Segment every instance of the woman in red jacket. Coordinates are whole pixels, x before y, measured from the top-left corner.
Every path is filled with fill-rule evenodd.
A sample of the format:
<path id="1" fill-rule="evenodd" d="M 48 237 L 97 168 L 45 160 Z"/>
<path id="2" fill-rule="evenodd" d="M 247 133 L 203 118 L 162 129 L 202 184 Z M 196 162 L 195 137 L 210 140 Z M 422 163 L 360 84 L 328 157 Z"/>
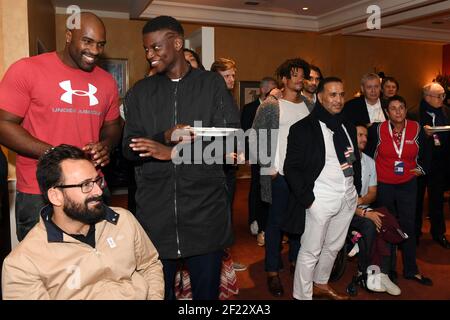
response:
<path id="1" fill-rule="evenodd" d="M 421 141 L 423 141 L 423 132 L 418 122 L 405 119 L 407 111 L 405 99 L 396 95 L 388 100 L 387 112 L 390 120 L 380 123 L 374 124 L 369 131 L 376 139 L 370 139 L 376 143 L 374 155 L 378 180 L 377 199 L 378 206 L 384 206 L 398 218 L 401 229 L 410 237 L 401 244 L 403 263 L 403 276 L 407 279 L 414 280 L 424 285 L 432 285 L 432 280 L 419 273 L 416 261 L 415 218 L 416 192 L 417 186 L 416 177 L 425 174 L 421 166 L 422 158 Z"/>

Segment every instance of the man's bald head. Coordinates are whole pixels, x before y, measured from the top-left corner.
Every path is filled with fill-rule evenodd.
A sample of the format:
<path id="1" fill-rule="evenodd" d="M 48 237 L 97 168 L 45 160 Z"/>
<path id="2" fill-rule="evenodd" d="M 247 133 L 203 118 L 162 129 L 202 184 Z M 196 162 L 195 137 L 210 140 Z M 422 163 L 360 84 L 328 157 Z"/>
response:
<path id="1" fill-rule="evenodd" d="M 74 19 L 80 19 L 80 28 L 76 28 L 68 29 L 66 33 L 66 43 L 64 55 L 64 62 L 70 66 L 78 68 L 89 72 L 93 70 L 96 62 L 101 54 L 102 54 L 106 43 L 106 30 L 103 22 L 99 17 L 92 13 L 88 12 L 83 12 L 76 15 Z"/>
<path id="2" fill-rule="evenodd" d="M 72 19 L 81 21 L 80 22 L 80 26 L 82 30 L 83 26 L 83 25 L 88 26 L 96 25 L 96 26 L 104 29 L 105 31 L 105 26 L 103 22 L 98 16 L 93 13 L 89 12 L 80 12 L 82 13 L 78 13 L 71 17 Z M 69 30 L 74 31 L 79 30 L 74 26 L 73 28 L 69 28 Z"/>
<path id="3" fill-rule="evenodd" d="M 434 82 L 428 84 L 423 87 L 423 96 L 425 101 L 433 107 L 435 108 L 439 108 L 443 106 L 443 104 L 445 97 L 445 89 L 438 83 Z"/>

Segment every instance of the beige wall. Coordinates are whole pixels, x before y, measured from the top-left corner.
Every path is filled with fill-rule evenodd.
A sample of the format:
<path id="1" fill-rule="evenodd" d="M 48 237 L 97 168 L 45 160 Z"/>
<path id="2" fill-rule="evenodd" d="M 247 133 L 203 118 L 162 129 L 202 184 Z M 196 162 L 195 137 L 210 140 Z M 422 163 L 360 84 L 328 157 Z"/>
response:
<path id="1" fill-rule="evenodd" d="M 55 38 L 56 40 L 55 25 L 55 10 L 51 1 L 52 0 L 28 0 L 28 14 L 29 36 L 30 57 L 38 54 L 37 45 L 38 39 L 43 44 L 48 51 L 53 51 L 56 49 L 56 45 Z"/>
<path id="2" fill-rule="evenodd" d="M 0 0 L 0 79 L 3 77 L 4 73 L 11 64 L 21 58 L 29 56 L 29 51 L 27 14 L 27 0 Z M 11 164 L 15 164 L 15 153 L 10 151 L 6 152 L 8 160 Z M 15 171 L 14 166 L 10 166 L 9 171 L 9 175 L 13 177 L 15 176 Z"/>
<path id="3" fill-rule="evenodd" d="M 2 26 L 0 35 L 0 39 L 2 51 L 0 63 L 1 72 L 0 76 L 3 76 L 4 71 L 14 62 L 20 58 L 25 57 L 29 55 L 28 34 L 27 11 L 27 0 L 0 0 L 1 6 L 0 14 L 2 23 Z"/>
<path id="4" fill-rule="evenodd" d="M 367 72 L 384 71 L 386 75 L 391 75 L 398 78 L 401 87 L 400 94 L 405 97 L 411 110 L 414 113 L 420 99 L 420 91 L 422 86 L 433 79 L 442 68 L 442 45 L 416 41 L 380 39 L 366 37 L 344 36 L 325 36 L 307 33 L 272 31 L 225 27 L 215 27 L 216 55 L 233 58 L 237 63 L 238 67 L 237 80 L 257 80 L 266 75 L 272 75 L 277 66 L 287 58 L 300 57 L 320 67 L 325 76 L 333 75 L 341 77 L 345 81 L 347 94 L 346 99 L 350 99 L 359 89 L 359 82 L 362 75 Z"/>
<path id="5" fill-rule="evenodd" d="M 365 72 L 382 71 L 399 79 L 401 88 L 400 93 L 405 96 L 411 109 L 415 109 L 420 98 L 420 89 L 427 82 L 432 80 L 442 67 L 442 45 L 415 41 L 380 39 L 349 36 L 325 36 L 308 33 L 264 30 L 256 29 L 215 26 L 215 57 L 228 57 L 234 59 L 238 66 L 237 80 L 258 80 L 267 75 L 272 75 L 277 66 L 287 58 L 300 57 L 321 67 L 325 75 L 334 75 L 342 77 L 346 84 L 347 100 L 359 89 L 359 80 Z M 111 58 L 125 58 L 129 59 L 130 75 L 130 86 L 145 75 L 147 67 L 142 47 L 141 30 L 145 22 L 103 18 L 107 29 L 107 38 L 106 55 Z M 56 15 L 56 36 L 58 50 L 63 48 L 65 18 L 61 15 Z M 186 23 L 184 27 L 187 36 L 202 25 Z"/>

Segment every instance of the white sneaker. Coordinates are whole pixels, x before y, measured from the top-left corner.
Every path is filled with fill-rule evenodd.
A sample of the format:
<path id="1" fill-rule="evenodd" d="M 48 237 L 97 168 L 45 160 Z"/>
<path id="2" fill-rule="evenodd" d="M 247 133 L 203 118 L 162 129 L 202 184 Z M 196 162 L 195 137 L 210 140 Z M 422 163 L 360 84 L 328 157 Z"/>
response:
<path id="1" fill-rule="evenodd" d="M 374 273 L 372 274 L 368 274 L 367 277 L 366 285 L 367 287 L 370 291 L 379 292 L 386 292 L 387 290 L 387 288 L 386 288 L 381 280 L 382 279 L 381 274 L 382 273 Z"/>
<path id="2" fill-rule="evenodd" d="M 386 292 L 391 295 L 396 296 L 400 295 L 401 293 L 401 289 L 394 283 L 390 280 L 387 274 L 381 273 L 380 276 L 382 285 L 386 288 Z"/>
<path id="3" fill-rule="evenodd" d="M 348 252 L 348 257 L 352 257 L 356 255 L 359 251 L 359 247 L 358 243 L 355 243 L 353 247 L 349 253 Z"/>
<path id="4" fill-rule="evenodd" d="M 252 235 L 256 236 L 258 234 L 258 230 L 259 228 L 258 224 L 256 220 L 254 220 L 250 225 L 250 231 Z"/>

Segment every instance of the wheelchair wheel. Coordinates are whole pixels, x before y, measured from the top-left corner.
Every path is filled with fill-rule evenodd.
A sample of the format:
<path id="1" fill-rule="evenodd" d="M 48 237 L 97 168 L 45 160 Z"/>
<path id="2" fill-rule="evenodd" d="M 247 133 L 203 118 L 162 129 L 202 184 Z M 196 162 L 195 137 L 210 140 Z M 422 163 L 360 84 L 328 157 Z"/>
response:
<path id="1" fill-rule="evenodd" d="M 331 273 L 329 280 L 331 282 L 335 282 L 339 280 L 343 275 L 345 271 L 347 262 L 347 246 L 348 245 L 344 244 L 343 248 L 339 251 L 335 260 Z"/>

